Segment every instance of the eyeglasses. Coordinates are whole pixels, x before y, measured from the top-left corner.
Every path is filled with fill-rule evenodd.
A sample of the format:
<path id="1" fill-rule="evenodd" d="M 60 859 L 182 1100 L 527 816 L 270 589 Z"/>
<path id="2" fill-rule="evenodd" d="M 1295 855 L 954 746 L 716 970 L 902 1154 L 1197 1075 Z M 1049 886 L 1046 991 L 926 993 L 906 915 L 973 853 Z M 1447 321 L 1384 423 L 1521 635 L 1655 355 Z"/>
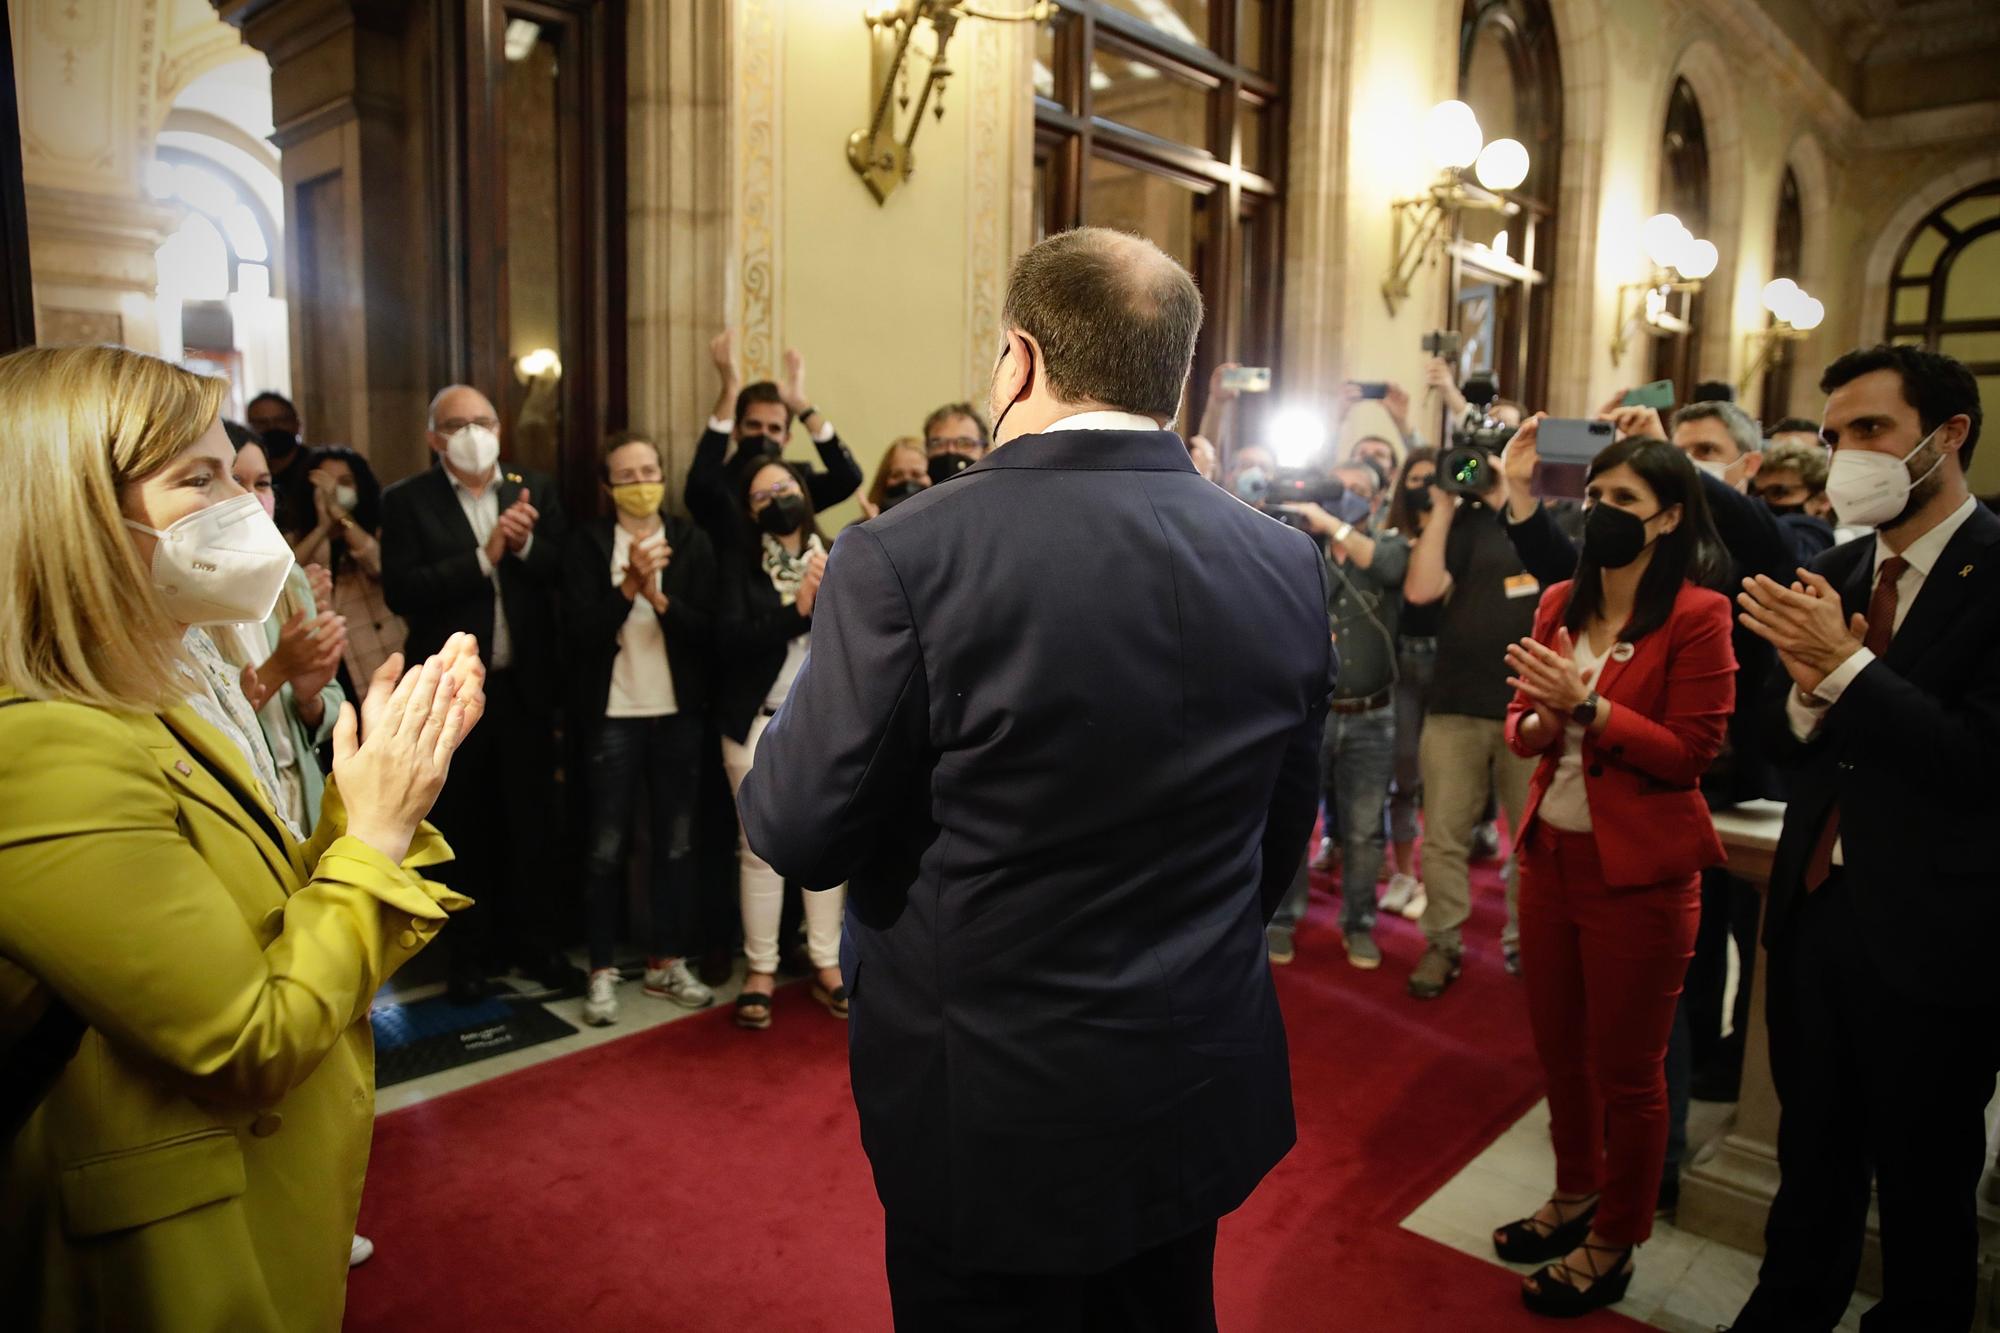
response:
<path id="1" fill-rule="evenodd" d="M 976 450 L 982 447 L 982 441 L 977 437 L 960 436 L 956 437 L 932 437 L 927 440 L 927 448 L 932 453 L 962 449 Z"/>
<path id="2" fill-rule="evenodd" d="M 453 418 L 438 422 L 435 427 L 439 434 L 452 435 L 469 426 L 479 426 L 491 431 L 497 431 L 500 423 L 493 417 L 478 417 L 474 418 Z"/>

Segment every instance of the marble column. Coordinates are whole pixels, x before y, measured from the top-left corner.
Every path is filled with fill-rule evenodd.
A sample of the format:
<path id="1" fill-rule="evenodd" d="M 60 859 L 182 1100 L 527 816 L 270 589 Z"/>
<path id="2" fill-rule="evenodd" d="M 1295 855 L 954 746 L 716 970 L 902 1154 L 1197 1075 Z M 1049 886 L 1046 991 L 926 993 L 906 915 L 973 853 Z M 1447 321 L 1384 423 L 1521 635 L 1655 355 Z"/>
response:
<path id="1" fill-rule="evenodd" d="M 670 450 L 670 493 L 678 498 L 696 441 L 712 407 L 717 385 L 707 349 L 713 334 L 737 318 L 731 298 L 736 268 L 736 139 L 732 108 L 732 7 L 709 0 L 632 0 L 628 14 L 627 82 L 628 332 L 629 410 L 632 428 L 649 431 Z"/>
<path id="2" fill-rule="evenodd" d="M 1293 395 L 1317 396 L 1321 408 L 1331 414 L 1334 390 L 1347 373 L 1344 344 L 1350 284 L 1379 282 L 1379 274 L 1354 273 L 1348 256 L 1346 172 L 1353 41 L 1353 6 L 1346 0 L 1300 0 L 1294 7 L 1283 311 L 1282 320 L 1283 373 Z"/>

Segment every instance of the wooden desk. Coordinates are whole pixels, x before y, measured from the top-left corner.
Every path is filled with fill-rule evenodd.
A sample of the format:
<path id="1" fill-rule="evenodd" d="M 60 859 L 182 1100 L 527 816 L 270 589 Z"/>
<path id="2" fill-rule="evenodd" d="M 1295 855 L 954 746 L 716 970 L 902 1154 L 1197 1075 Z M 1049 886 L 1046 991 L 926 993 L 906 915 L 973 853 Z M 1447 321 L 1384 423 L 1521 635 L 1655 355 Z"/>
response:
<path id="1" fill-rule="evenodd" d="M 1780 1106 L 1771 1081 L 1765 999 L 1768 966 L 1761 942 L 1760 912 L 1758 956 L 1755 962 L 1740 1096 L 1734 1122 L 1719 1144 L 1684 1173 L 1675 1226 L 1752 1253 L 1763 1253 L 1765 1221 L 1779 1181 L 1776 1146 Z M 1758 800 L 1714 815 L 1714 822 L 1727 854 L 1727 869 L 1765 894 L 1783 821 L 1783 804 Z"/>

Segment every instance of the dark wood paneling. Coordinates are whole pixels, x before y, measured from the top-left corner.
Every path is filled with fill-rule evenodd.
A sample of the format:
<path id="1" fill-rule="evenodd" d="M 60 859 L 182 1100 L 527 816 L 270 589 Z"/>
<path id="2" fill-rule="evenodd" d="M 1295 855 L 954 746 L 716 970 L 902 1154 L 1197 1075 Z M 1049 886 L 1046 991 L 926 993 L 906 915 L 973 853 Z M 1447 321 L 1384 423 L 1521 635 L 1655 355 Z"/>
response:
<path id="1" fill-rule="evenodd" d="M 0 88 L 0 354 L 34 343 L 35 321 L 19 122 L 9 12 L 0 7 L 0 77 L 5 79 Z"/>

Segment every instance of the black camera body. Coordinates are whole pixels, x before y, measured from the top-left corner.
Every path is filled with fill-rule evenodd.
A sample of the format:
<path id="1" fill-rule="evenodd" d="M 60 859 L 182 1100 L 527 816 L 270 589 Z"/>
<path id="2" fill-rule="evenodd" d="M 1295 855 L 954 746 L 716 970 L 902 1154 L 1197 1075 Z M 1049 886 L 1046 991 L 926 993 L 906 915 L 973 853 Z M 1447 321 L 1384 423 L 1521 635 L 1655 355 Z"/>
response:
<path id="1" fill-rule="evenodd" d="M 1346 488 L 1340 480 L 1300 470 L 1281 470 L 1265 487 L 1263 497 L 1255 503 L 1268 511 L 1285 504 L 1315 503 L 1323 506 L 1338 503 L 1346 494 Z"/>
<path id="2" fill-rule="evenodd" d="M 1440 456 L 1438 464 L 1438 484 L 1443 489 L 1456 495 L 1484 496 L 1493 489 L 1495 475 L 1499 466 L 1499 453 L 1516 432 L 1515 428 L 1487 417 L 1477 427 L 1454 429 L 1452 445 Z"/>

